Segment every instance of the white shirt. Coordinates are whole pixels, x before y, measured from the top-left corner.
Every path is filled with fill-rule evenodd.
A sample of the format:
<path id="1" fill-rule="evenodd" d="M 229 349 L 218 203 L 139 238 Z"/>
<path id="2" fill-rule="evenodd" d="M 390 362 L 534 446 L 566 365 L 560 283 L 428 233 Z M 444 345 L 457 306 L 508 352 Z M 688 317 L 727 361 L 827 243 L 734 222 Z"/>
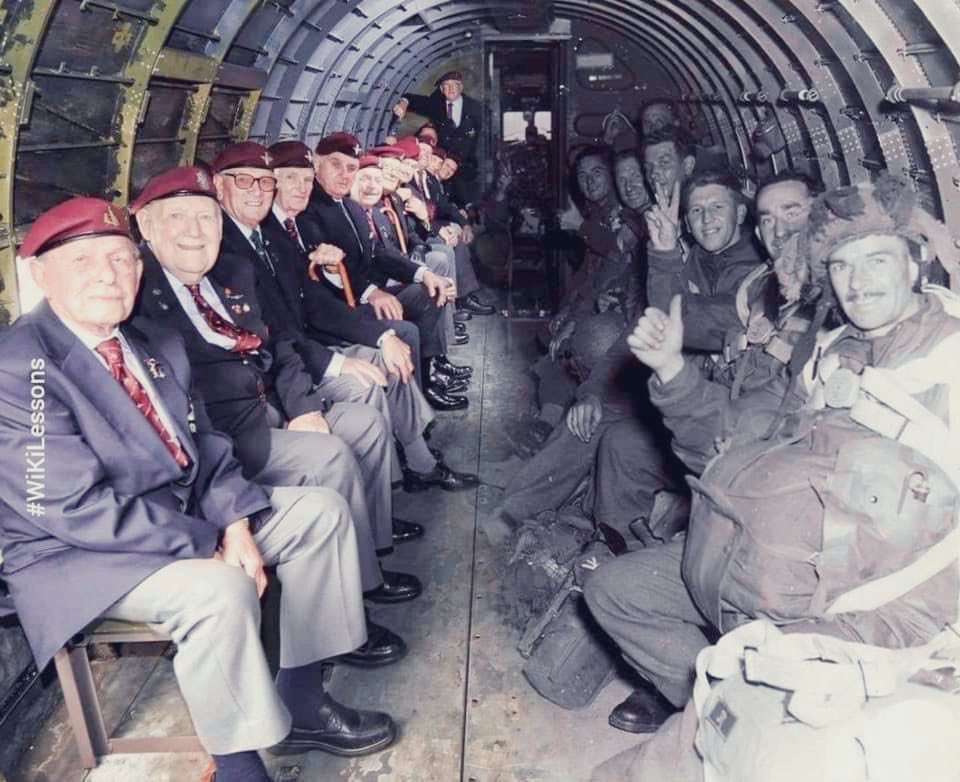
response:
<path id="1" fill-rule="evenodd" d="M 163 267 L 163 272 L 187 317 L 206 342 L 232 351 L 236 344 L 235 340 L 217 332 L 212 329 L 202 315 L 192 295 L 184 283 Z M 213 310 L 228 322 L 235 323 L 206 275 L 199 283 L 200 293 Z"/>
<path id="2" fill-rule="evenodd" d="M 231 215 L 224 210 L 224 214 L 232 220 L 250 244 L 250 245 L 256 252 L 256 248 L 251 239 L 251 234 L 256 233 L 260 236 L 261 242 L 263 241 L 262 233 L 260 235 L 259 227 L 255 228 L 251 228 L 248 226 L 239 222 Z"/>
<path id="3" fill-rule="evenodd" d="M 272 205 L 272 210 L 274 214 L 286 231 L 286 227 L 285 223 L 287 219 L 293 219 L 296 225 L 296 220 L 288 214 L 284 210 L 275 199 Z M 297 238 L 299 246 L 302 250 L 306 251 L 306 248 L 304 244 L 298 228 L 297 231 Z"/>
<path id="4" fill-rule="evenodd" d="M 176 435 L 176 429 L 160 395 L 138 357 L 117 327 L 107 338 L 93 334 L 64 320 L 64 323 L 86 347 L 90 349 L 101 365 L 109 371 L 109 367 L 105 359 L 96 351 L 96 347 L 103 342 L 115 337 L 119 340 L 126 369 L 130 372 L 143 388 L 159 417 L 164 427 L 179 445 L 180 442 Z M 161 371 L 158 364 L 157 371 Z"/>

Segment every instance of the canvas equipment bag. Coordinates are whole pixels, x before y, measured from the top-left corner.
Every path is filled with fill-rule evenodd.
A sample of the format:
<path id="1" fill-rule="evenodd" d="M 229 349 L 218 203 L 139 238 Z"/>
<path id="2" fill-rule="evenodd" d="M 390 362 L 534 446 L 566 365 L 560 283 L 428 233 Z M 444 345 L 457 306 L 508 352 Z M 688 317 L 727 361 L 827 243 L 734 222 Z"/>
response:
<path id="1" fill-rule="evenodd" d="M 838 639 L 829 635 L 784 633 L 767 620 L 758 620 L 732 630 L 697 656 L 694 702 L 699 719 L 696 744 L 704 762 L 704 782 L 808 782 L 897 782 L 908 779 L 960 781 L 960 623 L 950 624 L 923 646 L 893 649 Z M 945 423 L 917 403 L 912 394 L 935 383 L 947 383 L 957 393 L 955 362 L 932 354 L 894 370 L 868 368 L 859 376 L 832 375 L 817 401 L 827 406 L 848 408 L 852 420 L 928 459 L 955 488 L 960 487 L 960 457 L 954 436 Z M 960 571 L 960 531 L 955 527 L 897 571 L 866 581 L 829 601 L 823 615 L 873 611 L 903 596 L 945 571 Z M 930 487 L 920 482 L 906 486 L 907 493 L 923 495 Z M 956 301 L 940 292 L 948 312 L 957 315 Z M 960 605 L 960 593 L 944 597 Z"/>

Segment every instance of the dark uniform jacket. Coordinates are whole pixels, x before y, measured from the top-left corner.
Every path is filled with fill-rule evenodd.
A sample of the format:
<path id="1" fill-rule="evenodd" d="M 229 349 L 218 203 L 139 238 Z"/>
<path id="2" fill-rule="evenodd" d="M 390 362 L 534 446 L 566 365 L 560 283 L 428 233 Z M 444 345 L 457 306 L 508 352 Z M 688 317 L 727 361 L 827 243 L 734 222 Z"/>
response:
<path id="1" fill-rule="evenodd" d="M 428 96 L 413 94 L 404 95 L 408 102 L 409 110 L 428 118 L 437 129 L 439 138 L 439 145 L 447 151 L 457 154 L 461 160 L 458 174 L 470 179 L 475 177 L 478 165 L 477 158 L 477 151 L 482 128 L 482 107 L 478 101 L 463 94 L 461 121 L 459 127 L 447 115 L 447 101 L 438 89 Z"/>
<path id="2" fill-rule="evenodd" d="M 250 268 L 223 255 L 218 261 L 235 269 L 236 287 L 224 286 L 211 276 L 211 282 L 235 324 L 258 335 L 265 341 L 256 353 L 235 352 L 207 342 L 196 328 L 181 306 L 158 262 L 147 247 L 143 247 L 144 277 L 136 312 L 147 320 L 177 330 L 183 338 L 194 376 L 214 425 L 235 439 L 238 455 L 247 475 L 255 474 L 265 463 L 267 455 L 266 446 L 270 424 L 268 405 L 273 405 L 288 421 L 304 413 L 325 410 L 328 406 L 320 394 L 316 393 L 313 380 L 288 335 L 271 336 L 262 318 Z"/>
<path id="3" fill-rule="evenodd" d="M 309 278 L 307 253 L 288 234 L 272 211 L 261 224 L 261 232 L 279 258 L 277 281 L 282 289 L 284 302 L 290 305 L 289 319 L 298 318 L 300 329 L 313 341 L 329 346 L 342 346 L 356 344 L 377 348 L 379 339 L 390 327 L 389 322 L 366 318 L 347 305 L 340 293 L 324 282 L 315 281 Z M 260 299 L 264 311 L 269 310 L 264 299 Z M 219 263 L 213 270 L 214 277 L 218 274 Z M 291 272 L 291 268 L 296 272 L 296 282 Z"/>
<path id="4" fill-rule="evenodd" d="M 787 629 L 826 633 L 888 647 L 911 646 L 926 642 L 957 615 L 957 568 L 946 568 L 908 593 L 870 610 L 824 615 L 825 606 L 856 586 L 903 568 L 956 526 L 957 490 L 938 465 L 912 448 L 852 420 L 849 408 L 824 406 L 823 385 L 833 367 L 859 375 L 864 366 L 891 369 L 928 362 L 923 372 L 937 371 L 942 361 L 931 356 L 934 349 L 953 354 L 960 344 L 960 319 L 948 315 L 937 296 L 927 293 L 918 311 L 883 336 L 869 338 L 849 324 L 831 333 L 793 384 L 783 377 L 732 402 L 727 387 L 706 380 L 690 361 L 669 383 L 650 382 L 651 397 L 674 436 L 674 451 L 694 472 L 703 472 L 695 497 L 683 558 L 683 579 L 702 614 L 723 632 L 746 620 L 764 617 Z M 958 390 L 946 370 L 933 382 L 918 369 L 910 370 L 911 398 L 939 420 L 949 422 Z M 924 491 L 910 491 L 910 479 L 922 473 Z M 772 420 L 780 421 L 773 436 L 763 439 Z M 776 412 L 785 394 L 787 398 L 779 419 Z"/>
<path id="5" fill-rule="evenodd" d="M 354 293 L 358 300 L 369 285 L 380 287 L 392 278 L 402 283 L 411 283 L 418 267 L 400 253 L 386 247 L 372 237 L 365 213 L 358 203 L 349 198 L 342 199 L 350 218 L 339 205 L 319 187 L 315 185 L 307 210 L 296 218 L 304 243 L 311 250 L 323 242 L 339 246 L 345 253 L 344 261 Z M 342 289 L 325 282 L 339 296 L 343 295 Z"/>
<path id="6" fill-rule="evenodd" d="M 290 340 L 316 383 L 323 378 L 333 356 L 333 351 L 328 347 L 307 337 L 304 331 L 303 303 L 300 268 L 307 262 L 271 211 L 261 225 L 261 233 L 273 266 L 268 266 L 259 256 L 234 222 L 225 217 L 220 259 L 209 274 L 224 287 L 243 293 L 243 285 L 253 277 L 254 283 L 254 295 L 260 307 L 262 318 L 273 338 Z"/>
<path id="7" fill-rule="evenodd" d="M 752 235 L 742 230 L 740 240 L 719 254 L 708 253 L 695 243 L 684 262 L 679 247 L 670 252 L 661 252 L 649 246 L 647 256 L 647 297 L 649 305 L 667 312 L 672 295 L 681 294 L 685 349 L 713 353 L 722 351 L 725 337 L 730 330 L 741 327 L 736 305 L 736 295 L 742 281 L 759 264 L 763 263 Z"/>
<path id="8" fill-rule="evenodd" d="M 213 429 L 199 397 L 191 395 L 191 370 L 179 335 L 136 320 L 121 329 L 131 348 L 138 354 L 192 464 L 181 470 L 147 420 L 99 360 L 45 304 L 22 317 L 0 338 L 0 453 L 4 462 L 0 475 L 2 576 L 7 582 L 38 665 L 41 669 L 63 643 L 153 572 L 178 559 L 212 557 L 222 529 L 239 519 L 270 509 L 266 493 L 243 478 L 229 438 Z M 25 498 L 25 453 L 43 457 L 33 468 L 42 483 L 42 516 L 27 513 Z"/>

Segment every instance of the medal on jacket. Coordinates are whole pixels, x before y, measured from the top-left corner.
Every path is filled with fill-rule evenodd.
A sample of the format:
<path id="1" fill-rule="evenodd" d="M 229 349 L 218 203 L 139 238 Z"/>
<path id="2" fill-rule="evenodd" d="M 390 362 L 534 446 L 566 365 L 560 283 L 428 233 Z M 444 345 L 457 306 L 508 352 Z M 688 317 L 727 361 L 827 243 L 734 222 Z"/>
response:
<path id="1" fill-rule="evenodd" d="M 166 376 L 161 364 L 154 358 L 151 357 L 146 359 L 145 364 L 152 379 L 164 379 Z"/>
<path id="2" fill-rule="evenodd" d="M 191 400 L 188 407 L 187 422 L 189 431 L 193 434 L 197 434 L 197 422 L 195 410 L 192 400 Z"/>

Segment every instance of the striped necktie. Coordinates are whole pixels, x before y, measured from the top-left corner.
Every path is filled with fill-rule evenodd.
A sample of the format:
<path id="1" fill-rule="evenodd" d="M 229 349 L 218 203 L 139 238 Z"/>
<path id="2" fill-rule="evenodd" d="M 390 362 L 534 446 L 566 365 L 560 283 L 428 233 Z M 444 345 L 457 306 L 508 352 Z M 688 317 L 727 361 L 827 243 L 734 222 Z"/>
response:
<path id="1" fill-rule="evenodd" d="M 143 386 L 129 370 L 124 362 L 122 346 L 118 337 L 113 337 L 97 345 L 95 350 L 105 361 L 111 374 L 121 385 L 124 390 L 160 437 L 169 452 L 179 466 L 184 469 L 189 466 L 190 460 L 179 441 L 164 425 L 156 408 Z"/>

